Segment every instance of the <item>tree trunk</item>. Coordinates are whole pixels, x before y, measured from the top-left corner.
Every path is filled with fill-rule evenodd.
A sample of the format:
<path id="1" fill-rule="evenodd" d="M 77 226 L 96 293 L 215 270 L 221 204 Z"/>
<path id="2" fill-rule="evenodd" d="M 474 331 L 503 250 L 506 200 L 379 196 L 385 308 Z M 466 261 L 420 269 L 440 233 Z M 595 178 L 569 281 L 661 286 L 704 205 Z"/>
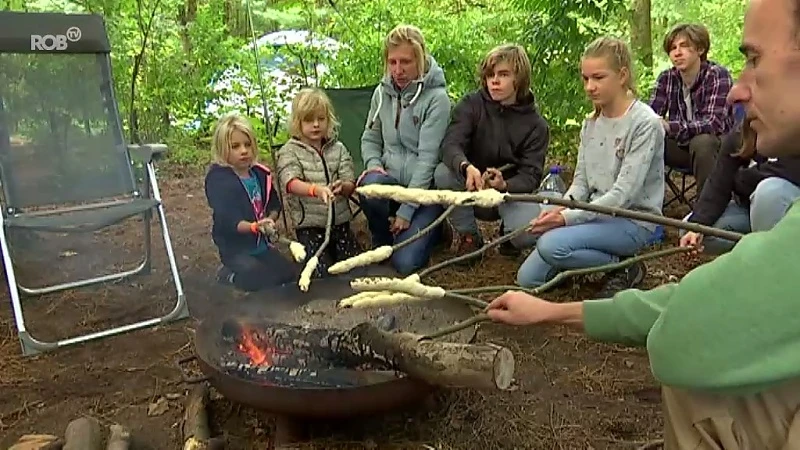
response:
<path id="1" fill-rule="evenodd" d="M 652 37 L 651 22 L 651 0 L 633 0 L 629 20 L 631 35 L 631 44 L 633 53 L 639 62 L 651 73 L 654 64 L 653 59 Z"/>

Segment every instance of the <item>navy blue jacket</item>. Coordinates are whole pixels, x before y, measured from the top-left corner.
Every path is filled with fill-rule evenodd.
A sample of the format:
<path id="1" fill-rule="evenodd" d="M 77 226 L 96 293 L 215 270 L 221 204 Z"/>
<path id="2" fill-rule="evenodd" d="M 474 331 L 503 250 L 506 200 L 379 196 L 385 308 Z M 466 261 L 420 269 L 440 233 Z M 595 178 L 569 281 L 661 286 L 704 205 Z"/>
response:
<path id="1" fill-rule="evenodd" d="M 242 221 L 255 222 L 257 219 L 248 195 L 238 175 L 229 167 L 212 164 L 205 178 L 205 192 L 208 204 L 212 211 L 212 238 L 218 249 L 221 261 L 224 265 L 228 265 L 234 256 L 246 253 L 256 248 L 260 239 L 266 239 L 260 234 L 242 234 L 237 231 L 237 225 Z M 254 164 L 253 168 L 262 190 L 262 196 L 265 206 L 265 217 L 274 212 L 280 212 L 282 208 L 273 180 L 271 172 L 267 167 Z"/>

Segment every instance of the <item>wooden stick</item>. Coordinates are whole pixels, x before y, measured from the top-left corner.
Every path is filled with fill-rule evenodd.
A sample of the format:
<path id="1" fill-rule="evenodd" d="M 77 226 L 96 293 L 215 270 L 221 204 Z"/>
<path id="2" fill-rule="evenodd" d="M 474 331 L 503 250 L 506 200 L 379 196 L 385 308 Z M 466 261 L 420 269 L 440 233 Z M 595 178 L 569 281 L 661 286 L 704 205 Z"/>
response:
<path id="1" fill-rule="evenodd" d="M 430 340 L 449 335 L 471 327 L 479 323 L 492 320 L 487 314 L 483 313 L 457 323 L 451 326 L 446 327 L 434 332 L 420 337 L 420 340 Z"/>
<path id="2" fill-rule="evenodd" d="M 112 424 L 109 428 L 110 431 L 106 450 L 128 450 L 130 447 L 130 431 L 118 424 Z"/>
<path id="3" fill-rule="evenodd" d="M 421 229 L 410 238 L 406 240 L 399 243 L 393 245 L 392 248 L 393 252 L 394 252 L 404 247 L 417 240 L 441 224 L 453 211 L 456 207 L 456 205 L 450 205 L 436 220 L 427 226 Z"/>
<path id="4" fill-rule="evenodd" d="M 500 285 L 458 289 L 447 291 L 447 295 L 458 294 L 478 294 L 505 291 L 521 291 L 533 295 L 538 295 L 550 289 L 564 280 L 571 277 L 611 271 L 621 269 L 627 267 L 636 263 L 680 253 L 687 253 L 695 249 L 693 247 L 673 247 L 643 254 L 614 263 L 587 268 L 566 270 L 558 274 L 552 279 L 536 288 L 526 288 L 514 285 Z"/>
<path id="5" fill-rule="evenodd" d="M 403 247 L 410 244 L 441 224 L 452 212 L 456 206 L 451 205 L 433 222 L 420 230 L 408 239 L 391 246 L 384 246 L 364 252 L 339 262 L 330 267 L 329 272 L 335 274 L 344 273 L 355 268 L 381 262 L 390 257 L 394 252 Z M 371 255 L 366 257 L 363 255 Z"/>
<path id="6" fill-rule="evenodd" d="M 572 199 L 555 198 L 536 194 L 507 194 L 505 198 L 507 202 L 532 202 L 544 204 L 552 204 L 568 208 L 586 210 L 616 217 L 622 217 L 630 219 L 643 221 L 695 232 L 736 242 L 742 238 L 742 234 L 662 216 L 638 211 L 633 211 L 620 208 L 597 205 Z"/>
<path id="7" fill-rule="evenodd" d="M 492 248 L 511 240 L 530 229 L 530 224 L 527 224 L 511 232 L 485 244 L 480 248 L 469 253 L 448 259 L 426 268 L 419 272 L 420 277 L 429 275 L 434 272 L 456 263 L 468 260 L 483 254 Z"/>
<path id="8" fill-rule="evenodd" d="M 89 417 L 81 417 L 70 422 L 67 426 L 65 432 L 65 441 L 64 450 L 102 450 L 104 437 L 102 428 L 100 424 L 96 419 Z"/>

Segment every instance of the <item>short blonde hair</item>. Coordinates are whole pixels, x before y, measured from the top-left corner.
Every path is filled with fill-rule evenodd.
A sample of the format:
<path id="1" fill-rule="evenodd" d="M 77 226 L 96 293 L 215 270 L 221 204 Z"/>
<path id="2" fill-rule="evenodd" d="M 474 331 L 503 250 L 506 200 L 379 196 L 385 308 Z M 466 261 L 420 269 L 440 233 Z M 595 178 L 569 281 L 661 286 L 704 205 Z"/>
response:
<path id="1" fill-rule="evenodd" d="M 427 70 L 427 51 L 423 34 L 418 27 L 411 25 L 401 25 L 397 26 L 389 32 L 384 41 L 384 53 L 385 71 L 388 72 L 388 56 L 389 50 L 403 44 L 410 44 L 414 50 L 419 76 L 422 76 Z"/>
<path id="2" fill-rule="evenodd" d="M 214 160 L 217 164 L 225 166 L 230 165 L 228 161 L 231 153 L 231 136 L 234 131 L 238 131 L 246 135 L 250 141 L 253 154 L 253 161 L 257 160 L 259 152 L 254 130 L 248 119 L 238 113 L 232 112 L 221 117 L 217 122 L 214 128 L 212 140 L 212 149 L 214 156 Z"/>
<path id="3" fill-rule="evenodd" d="M 497 65 L 501 63 L 506 63 L 510 65 L 515 77 L 514 84 L 517 100 L 522 100 L 530 89 L 531 77 L 531 64 L 526 51 L 521 45 L 505 44 L 496 47 L 489 51 L 479 68 L 481 80 L 481 84 L 485 89 L 487 86 L 487 78 L 493 74 Z"/>
<path id="4" fill-rule="evenodd" d="M 314 88 L 305 88 L 300 90 L 293 100 L 292 105 L 292 111 L 289 123 L 289 131 L 291 136 L 299 137 L 302 136 L 302 121 L 311 119 L 314 115 L 319 114 L 324 115 L 327 119 L 328 124 L 325 133 L 326 139 L 332 139 L 336 136 L 339 125 L 333 106 L 329 98 L 322 89 Z"/>
<path id="5" fill-rule="evenodd" d="M 636 95 L 635 78 L 633 70 L 633 58 L 629 47 L 626 42 L 620 39 L 611 37 L 600 37 L 591 42 L 584 50 L 583 58 L 605 58 L 612 70 L 618 73 L 624 68 L 628 71 L 628 77 L 625 83 L 625 87 L 632 98 Z M 594 119 L 598 116 L 600 112 L 596 107 L 593 115 Z"/>

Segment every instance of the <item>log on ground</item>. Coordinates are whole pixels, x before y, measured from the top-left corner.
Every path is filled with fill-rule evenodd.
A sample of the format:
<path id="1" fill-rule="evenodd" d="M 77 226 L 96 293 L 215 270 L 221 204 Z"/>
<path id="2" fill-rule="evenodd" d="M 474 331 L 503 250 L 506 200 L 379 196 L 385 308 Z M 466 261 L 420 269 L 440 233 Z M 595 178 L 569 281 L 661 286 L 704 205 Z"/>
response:
<path id="1" fill-rule="evenodd" d="M 89 417 L 82 417 L 72 421 L 67 425 L 65 433 L 65 444 L 62 450 L 103 450 L 104 434 L 104 428 L 96 419 Z"/>
<path id="2" fill-rule="evenodd" d="M 223 438 L 212 438 L 209 426 L 207 408 L 209 401 L 209 389 L 207 383 L 201 383 L 194 386 L 188 395 L 185 408 L 182 429 L 184 440 L 184 450 L 221 450 L 225 447 Z"/>
<path id="3" fill-rule="evenodd" d="M 329 368 L 349 368 L 368 367 L 377 371 L 395 370 L 435 386 L 456 387 L 466 387 L 478 389 L 508 389 L 512 383 L 515 367 L 513 354 L 506 348 L 493 344 L 464 344 L 425 340 L 421 340 L 419 334 L 386 332 L 370 323 L 362 323 L 348 330 L 328 329 L 309 329 L 292 325 L 273 323 L 241 323 L 234 325 L 229 321 L 226 326 L 229 335 L 241 336 L 243 331 L 259 350 L 253 350 L 259 355 L 266 351 L 270 352 L 270 365 L 310 370 Z M 237 338 L 237 345 L 241 345 L 243 339 Z"/>
<path id="4" fill-rule="evenodd" d="M 420 340 L 421 336 L 411 333 L 385 332 L 368 323 L 363 323 L 350 330 L 371 352 L 381 355 L 393 363 L 395 369 L 433 385 L 447 387 L 464 387 L 478 389 L 509 389 L 513 380 L 515 365 L 513 354 L 508 349 L 492 343 L 476 344 L 464 344 L 424 340 Z"/>
<path id="5" fill-rule="evenodd" d="M 124 427 L 118 424 L 112 424 L 109 428 L 109 436 L 106 450 L 129 450 L 130 446 L 130 440 L 131 438 L 130 431 Z"/>

